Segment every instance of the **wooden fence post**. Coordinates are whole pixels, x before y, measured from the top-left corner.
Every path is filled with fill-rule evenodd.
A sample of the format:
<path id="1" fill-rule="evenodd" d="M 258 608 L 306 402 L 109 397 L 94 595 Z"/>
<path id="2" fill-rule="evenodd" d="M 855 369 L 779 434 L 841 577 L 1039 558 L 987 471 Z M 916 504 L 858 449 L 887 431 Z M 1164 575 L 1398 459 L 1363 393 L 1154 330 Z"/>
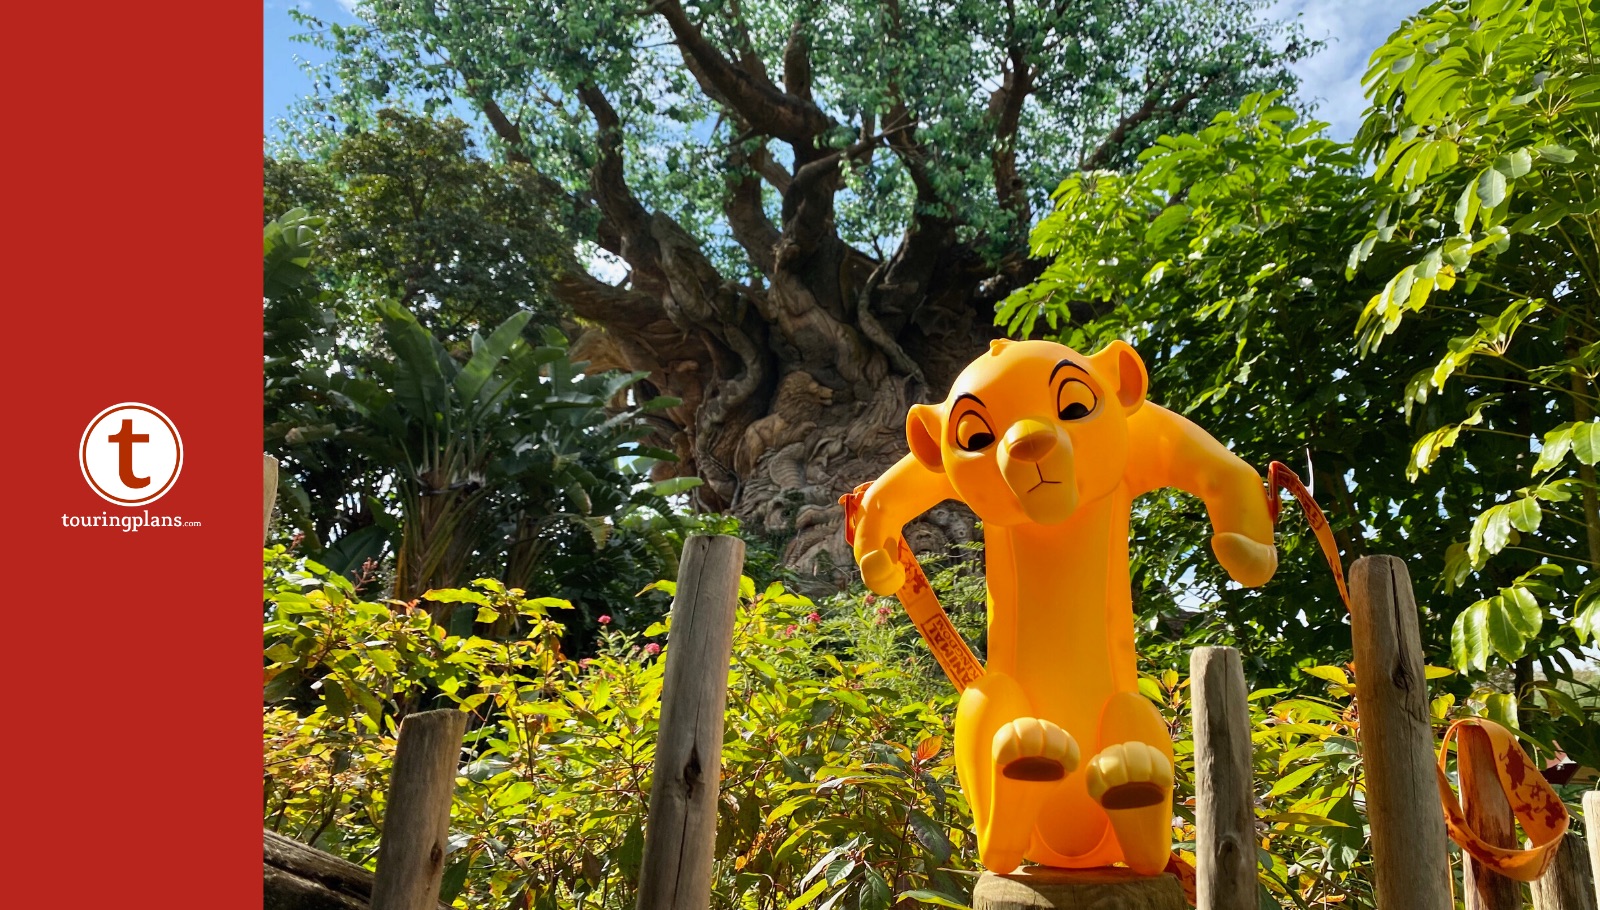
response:
<path id="1" fill-rule="evenodd" d="M 278 463 L 276 459 L 269 455 L 264 454 L 263 523 L 263 547 L 270 533 L 270 524 L 276 500 L 278 481 Z"/>
<path id="2" fill-rule="evenodd" d="M 744 541 L 732 536 L 692 535 L 685 543 L 673 605 L 661 700 L 661 713 L 637 901 L 637 910 L 704 910 L 709 906 L 732 634 L 745 552 Z"/>
<path id="3" fill-rule="evenodd" d="M 1585 830 L 1587 834 L 1591 876 L 1595 884 L 1596 903 L 1600 905 L 1600 790 L 1592 790 L 1584 794 L 1582 804 L 1585 821 Z"/>
<path id="4" fill-rule="evenodd" d="M 431 910 L 437 904 L 448 840 L 451 805 L 468 714 L 452 708 L 410 714 L 401 722 L 372 889 L 371 910 Z"/>
<path id="5" fill-rule="evenodd" d="M 1350 575 L 1351 617 L 1360 723 L 1359 729 L 1367 784 L 1366 810 L 1371 828 L 1377 906 L 1399 910 L 1452 910 L 1452 883 L 1443 817 L 1439 804 L 1428 697 L 1418 619 L 1411 582 L 1403 560 L 1390 556 L 1371 556 L 1355 561 Z"/>
<path id="6" fill-rule="evenodd" d="M 1230 647 L 1199 647 L 1191 654 L 1191 671 L 1196 800 L 1197 910 L 1253 910 L 1258 904 L 1257 861 L 1248 694 L 1238 650 Z"/>
<path id="7" fill-rule="evenodd" d="M 1514 814 L 1500 784 L 1488 735 L 1478 727 L 1466 726 L 1459 729 L 1456 737 L 1461 798 L 1468 822 L 1486 842 L 1494 846 L 1513 848 L 1518 846 Z M 1523 910 L 1522 884 L 1484 867 L 1481 863 L 1464 852 L 1463 880 L 1466 910 Z"/>
<path id="8" fill-rule="evenodd" d="M 1590 866 L 1588 851 L 1582 838 L 1569 832 L 1563 840 L 1546 872 L 1531 884 L 1533 910 L 1597 910 L 1596 884 Z M 1595 832 L 1590 831 L 1591 840 L 1595 837 Z"/>

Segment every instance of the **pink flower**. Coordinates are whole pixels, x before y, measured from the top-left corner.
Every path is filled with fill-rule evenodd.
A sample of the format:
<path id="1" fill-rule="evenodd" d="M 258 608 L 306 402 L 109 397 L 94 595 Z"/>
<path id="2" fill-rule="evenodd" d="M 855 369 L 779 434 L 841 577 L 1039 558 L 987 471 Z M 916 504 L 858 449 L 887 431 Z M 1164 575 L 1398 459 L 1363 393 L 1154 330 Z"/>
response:
<path id="1" fill-rule="evenodd" d="M 602 615 L 598 617 L 598 623 L 602 625 L 608 625 L 613 619 L 608 615 Z"/>
<path id="2" fill-rule="evenodd" d="M 873 593 L 868 593 L 865 597 L 864 601 L 868 605 L 872 604 L 876 601 L 876 597 Z"/>
<path id="3" fill-rule="evenodd" d="M 578 661 L 580 669 L 588 669 L 593 662 L 593 658 L 585 658 Z"/>
<path id="4" fill-rule="evenodd" d="M 654 656 L 660 654 L 661 648 L 659 644 L 652 642 L 644 645 L 643 650 L 648 655 Z"/>
<path id="5" fill-rule="evenodd" d="M 814 625 L 820 621 L 820 615 L 816 612 L 810 612 L 805 619 L 805 623 Z"/>
<path id="6" fill-rule="evenodd" d="M 880 617 L 887 617 L 891 612 L 890 608 L 886 605 L 879 605 L 875 611 L 876 615 Z"/>
<path id="7" fill-rule="evenodd" d="M 794 625 L 790 625 L 785 628 L 784 635 L 786 637 L 791 637 L 795 635 L 798 630 L 798 626 Z"/>

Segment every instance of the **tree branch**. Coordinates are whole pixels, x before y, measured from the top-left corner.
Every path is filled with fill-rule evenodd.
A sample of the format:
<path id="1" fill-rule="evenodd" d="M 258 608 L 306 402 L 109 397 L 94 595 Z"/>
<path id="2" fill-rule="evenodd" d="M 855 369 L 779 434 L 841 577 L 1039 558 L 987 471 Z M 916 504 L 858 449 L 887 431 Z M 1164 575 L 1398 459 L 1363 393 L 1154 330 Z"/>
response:
<path id="1" fill-rule="evenodd" d="M 812 73 L 809 51 L 809 41 L 805 34 L 802 22 L 797 18 L 793 24 L 783 53 L 784 73 L 784 87 L 789 94 L 806 102 L 812 102 Z"/>
<path id="2" fill-rule="evenodd" d="M 729 151 L 726 170 L 730 193 L 724 203 L 724 211 L 735 239 L 744 249 L 757 269 L 770 276 L 774 267 L 774 248 L 780 239 L 780 233 L 767 216 L 764 205 L 762 183 L 753 159 L 767 157 L 764 145 L 748 155 L 736 143 Z"/>
<path id="3" fill-rule="evenodd" d="M 1026 60 L 1024 49 L 1019 45 L 1013 45 L 1009 50 L 1001 84 L 990 96 L 988 112 L 995 124 L 995 145 L 990 157 L 997 200 L 1002 208 L 1013 213 L 1017 230 L 1026 231 L 1031 217 L 1026 189 L 1017 171 L 1016 141 L 1020 125 L 1020 117 L 1025 101 L 1033 89 L 1035 71 Z"/>
<path id="4" fill-rule="evenodd" d="M 1129 133 L 1159 113 L 1174 115 L 1180 114 L 1220 77 L 1213 75 L 1205 79 L 1196 87 L 1184 93 L 1163 108 L 1159 91 L 1151 92 L 1139 108 L 1124 116 L 1100 144 L 1079 162 L 1079 170 L 1095 170 L 1104 166 L 1126 139 Z"/>
<path id="5" fill-rule="evenodd" d="M 678 0 L 656 0 L 652 6 L 668 24 L 677 40 L 686 65 L 708 95 L 728 106 L 759 131 L 797 145 L 809 146 L 812 139 L 833 125 L 833 120 L 811 101 L 790 95 L 779 89 L 760 71 L 754 73 L 735 65 L 707 40 L 699 28 L 691 22 Z"/>
<path id="6" fill-rule="evenodd" d="M 650 230 L 650 215 L 633 195 L 626 182 L 621 148 L 622 136 L 620 117 L 601 91 L 592 84 L 585 83 L 578 86 L 578 96 L 594 117 L 597 125 L 596 145 L 599 154 L 591 172 L 591 190 L 606 224 L 601 234 L 603 241 L 616 238 L 615 252 L 633 267 L 636 278 L 652 289 L 659 289 L 666 279 L 662 273 L 661 252 Z"/>

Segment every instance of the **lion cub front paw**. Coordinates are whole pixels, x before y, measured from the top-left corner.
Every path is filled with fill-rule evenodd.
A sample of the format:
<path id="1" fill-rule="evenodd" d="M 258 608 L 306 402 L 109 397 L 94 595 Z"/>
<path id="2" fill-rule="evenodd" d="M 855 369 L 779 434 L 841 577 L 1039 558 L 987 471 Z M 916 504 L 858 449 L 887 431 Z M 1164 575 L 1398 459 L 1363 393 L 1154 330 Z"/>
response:
<path id="1" fill-rule="evenodd" d="M 1108 810 L 1137 808 L 1156 804 L 1168 798 L 1173 785 L 1173 770 L 1168 758 L 1160 749 L 1143 742 L 1132 741 L 1108 746 L 1090 760 L 1086 769 L 1086 784 L 1089 795 Z"/>
<path id="2" fill-rule="evenodd" d="M 1076 741 L 1054 722 L 1025 716 L 1003 725 L 995 733 L 992 744 L 992 755 L 996 766 L 1004 777 L 1028 781 L 1053 781 L 1061 779 L 1078 767 L 1080 752 Z"/>
<path id="3" fill-rule="evenodd" d="M 1212 542 L 1213 550 L 1219 562 L 1236 582 L 1246 587 L 1258 587 L 1267 583 L 1274 576 L 1278 562 L 1274 544 L 1258 542 L 1238 533 L 1225 532 L 1214 535 Z"/>

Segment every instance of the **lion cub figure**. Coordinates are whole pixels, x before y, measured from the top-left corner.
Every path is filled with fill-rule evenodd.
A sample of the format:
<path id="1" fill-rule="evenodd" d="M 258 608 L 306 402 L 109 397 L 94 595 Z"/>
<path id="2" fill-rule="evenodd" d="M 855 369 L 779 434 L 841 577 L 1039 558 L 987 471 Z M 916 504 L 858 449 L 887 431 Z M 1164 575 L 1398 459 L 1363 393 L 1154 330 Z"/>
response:
<path id="1" fill-rule="evenodd" d="M 1256 471 L 1187 419 L 1146 400 L 1147 372 L 1134 349 L 1119 340 L 1091 357 L 1050 341 L 999 341 L 961 372 L 944 403 L 912 406 L 906 423 L 910 452 L 866 492 L 854 547 L 866 584 L 878 594 L 894 594 L 904 582 L 895 544 L 907 522 L 945 499 L 961 499 L 985 522 L 989 655 L 983 676 L 963 693 L 955 722 L 958 777 L 974 811 L 981 861 L 992 872 L 1010 872 L 1026 859 L 1053 867 L 1088 868 L 1123 862 L 1140 873 L 1157 874 L 1167 863 L 1171 845 L 1172 741 L 1158 710 L 1137 689 L 1128 556 L 1129 509 L 1135 496 L 1172 486 L 1202 498 L 1214 529 L 1213 552 L 1235 581 L 1256 587 L 1270 580 L 1278 565 L 1264 486 Z"/>

